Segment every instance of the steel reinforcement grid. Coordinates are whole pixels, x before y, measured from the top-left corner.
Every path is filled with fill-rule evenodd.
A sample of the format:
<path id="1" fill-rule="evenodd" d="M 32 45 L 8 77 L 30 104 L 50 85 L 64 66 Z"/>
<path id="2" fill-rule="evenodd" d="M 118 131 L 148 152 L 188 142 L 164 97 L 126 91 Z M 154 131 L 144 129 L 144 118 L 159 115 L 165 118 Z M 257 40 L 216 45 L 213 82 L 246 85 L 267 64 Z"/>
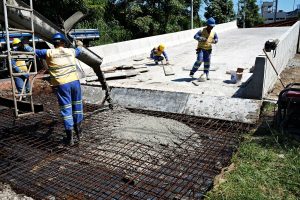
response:
<path id="1" fill-rule="evenodd" d="M 20 120 L 14 121 L 11 109 L 0 110 L 0 181 L 11 185 L 16 192 L 25 194 L 35 199 L 145 199 L 149 200 L 164 199 L 202 199 L 206 192 L 212 188 L 214 177 L 220 173 L 222 167 L 228 166 L 233 153 L 239 145 L 241 133 L 249 129 L 249 125 L 239 123 L 175 114 L 138 110 L 130 110 L 119 108 L 112 111 L 106 110 L 94 112 L 97 106 L 85 105 L 85 120 L 83 124 L 84 136 L 80 143 L 72 147 L 62 146 L 61 137 L 63 133 L 63 127 L 59 114 L 55 109 Z M 154 146 L 127 139 L 119 139 L 111 135 L 110 127 L 117 123 L 118 119 L 113 116 L 118 113 L 143 114 L 156 117 L 172 119 L 185 124 L 195 131 L 175 147 L 166 145 Z"/>

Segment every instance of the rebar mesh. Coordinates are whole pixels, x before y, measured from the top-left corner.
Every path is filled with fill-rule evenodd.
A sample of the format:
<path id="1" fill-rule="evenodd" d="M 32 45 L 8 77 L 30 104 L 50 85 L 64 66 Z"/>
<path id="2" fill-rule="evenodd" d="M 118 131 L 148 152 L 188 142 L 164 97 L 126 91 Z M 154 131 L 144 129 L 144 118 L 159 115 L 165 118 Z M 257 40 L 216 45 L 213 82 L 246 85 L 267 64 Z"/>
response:
<path id="1" fill-rule="evenodd" d="M 232 154 L 238 146 L 241 133 L 249 128 L 249 125 L 239 123 L 175 114 L 118 108 L 112 111 L 107 110 L 92 112 L 99 107 L 91 105 L 85 105 L 86 118 L 83 124 L 84 136 L 80 144 L 70 148 L 63 145 L 60 138 L 63 134 L 63 125 L 56 109 L 48 107 L 48 112 L 38 114 L 26 119 L 19 120 L 14 122 L 11 110 L 0 110 L 1 123 L 0 128 L 0 181 L 11 184 L 14 189 L 36 199 L 88 199 L 201 199 L 207 190 L 212 187 L 214 177 L 220 172 L 221 168 L 229 164 Z M 117 138 L 112 135 L 111 127 L 118 123 L 118 119 L 113 117 L 120 113 L 143 114 L 161 118 L 172 119 L 185 124 L 195 131 L 176 146 L 156 145 L 149 145 L 131 140 Z"/>

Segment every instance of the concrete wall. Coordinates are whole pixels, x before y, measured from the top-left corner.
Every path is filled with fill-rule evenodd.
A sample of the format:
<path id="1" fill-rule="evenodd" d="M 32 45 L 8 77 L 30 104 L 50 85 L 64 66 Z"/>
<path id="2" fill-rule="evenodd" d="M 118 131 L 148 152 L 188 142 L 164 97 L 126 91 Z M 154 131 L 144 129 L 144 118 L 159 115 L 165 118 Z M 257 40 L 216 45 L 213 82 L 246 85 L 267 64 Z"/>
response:
<path id="1" fill-rule="evenodd" d="M 261 101 L 246 99 L 216 96 L 207 96 L 199 94 L 195 94 L 179 92 L 174 92 L 154 90 L 149 90 L 130 88 L 112 88 L 111 94 L 114 103 L 129 108 L 157 111 L 183 114 L 223 120 L 240 122 L 253 124 L 256 123 L 259 118 L 260 109 L 261 105 Z M 104 94 L 101 88 L 102 87 L 82 85 L 83 95 L 84 100 L 88 103 L 97 104 L 101 103 L 104 97 Z"/>
<path id="2" fill-rule="evenodd" d="M 246 84 L 245 87 L 243 87 L 238 91 L 236 96 L 244 98 L 261 99 L 265 97 L 271 90 L 276 82 L 278 78 L 274 70 L 265 55 L 261 55 L 256 58 L 255 67 L 254 71 L 252 76 Z M 297 52 L 298 47 L 299 33 L 300 23 L 299 21 L 295 24 L 286 32 L 279 38 L 280 41 L 276 51 L 276 55 L 273 59 L 273 52 L 268 53 L 268 54 L 276 69 L 279 74 L 284 70 L 288 63 L 289 59 L 293 58 Z M 278 39 L 276 38 L 269 38 L 272 39 Z"/>
<path id="3" fill-rule="evenodd" d="M 153 47 L 157 46 L 161 43 L 164 43 L 168 47 L 181 44 L 193 40 L 194 34 L 201 28 L 196 28 L 198 29 L 189 30 L 178 32 L 160 35 L 127 41 L 93 47 L 89 48 L 97 54 L 104 58 L 102 66 L 106 64 L 126 58 L 134 57 L 145 53 L 149 53 Z M 215 27 L 215 29 L 218 33 L 229 30 L 233 29 L 237 29 L 236 22 L 237 21 L 233 21 L 228 23 L 220 24 Z"/>

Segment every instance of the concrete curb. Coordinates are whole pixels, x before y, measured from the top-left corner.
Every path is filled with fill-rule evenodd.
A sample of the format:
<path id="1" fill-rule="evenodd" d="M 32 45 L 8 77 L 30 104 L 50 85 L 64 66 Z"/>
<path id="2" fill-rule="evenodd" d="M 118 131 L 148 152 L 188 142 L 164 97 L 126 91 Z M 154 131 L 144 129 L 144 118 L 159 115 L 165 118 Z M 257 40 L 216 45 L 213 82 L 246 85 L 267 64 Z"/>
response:
<path id="1" fill-rule="evenodd" d="M 111 92 L 114 102 L 127 108 L 131 108 L 156 111 L 175 113 L 197 116 L 208 118 L 218 119 L 230 121 L 235 121 L 245 123 L 254 124 L 258 121 L 261 107 L 262 101 L 257 100 L 243 99 L 227 97 L 203 96 L 205 95 L 187 93 L 152 90 L 129 88 L 113 88 Z M 103 98 L 104 94 L 100 87 L 82 85 L 83 93 L 83 97 L 87 103 L 92 103 L 96 104 L 100 103 Z"/>
<path id="2" fill-rule="evenodd" d="M 257 99 L 261 99 L 265 97 L 270 91 L 272 89 L 278 78 L 275 72 L 270 63 L 267 59 L 265 55 L 259 55 L 256 59 L 255 63 L 255 67 L 252 75 L 245 86 L 238 91 L 235 96 L 245 98 Z M 276 56 L 273 58 L 272 52 L 268 53 L 268 54 L 275 66 L 278 73 L 280 74 L 286 67 L 288 63 L 289 59 L 293 58 L 297 52 L 299 35 L 300 22 L 299 21 L 295 24 L 286 32 L 279 38 L 280 41 L 277 48 L 276 52 Z M 277 39 L 275 38 L 269 38 L 272 39 Z"/>

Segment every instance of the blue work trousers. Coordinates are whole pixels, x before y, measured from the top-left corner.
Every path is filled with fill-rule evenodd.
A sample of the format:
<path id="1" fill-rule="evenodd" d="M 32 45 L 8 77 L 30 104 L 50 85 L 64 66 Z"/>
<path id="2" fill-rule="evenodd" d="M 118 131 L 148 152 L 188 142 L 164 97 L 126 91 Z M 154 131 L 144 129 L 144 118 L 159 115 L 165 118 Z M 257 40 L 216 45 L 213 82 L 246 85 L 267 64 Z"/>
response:
<path id="1" fill-rule="evenodd" d="M 64 121 L 64 126 L 66 130 L 72 130 L 75 124 L 80 123 L 83 119 L 83 108 L 81 90 L 79 79 L 66 84 L 58 85 L 56 90 L 59 106 L 60 104 L 60 111 Z"/>
<path id="2" fill-rule="evenodd" d="M 211 56 L 211 50 L 207 50 L 202 49 L 198 50 L 197 55 L 197 59 L 191 71 L 193 73 L 195 73 L 198 69 L 202 63 L 203 61 L 204 63 L 204 73 L 208 75 L 209 73 L 210 64 Z"/>
<path id="3" fill-rule="evenodd" d="M 153 54 L 155 53 L 151 52 L 150 57 L 152 60 L 153 58 L 155 62 L 156 62 L 164 60 L 164 57 L 162 56 L 157 56 Z"/>
<path id="4" fill-rule="evenodd" d="M 14 79 L 18 93 L 21 93 L 22 91 L 22 90 L 25 80 L 27 80 L 25 85 L 24 92 L 25 94 L 25 92 L 28 93 L 30 92 L 30 85 L 29 78 L 27 78 L 24 76 L 18 76 L 20 77 L 15 77 Z"/>

